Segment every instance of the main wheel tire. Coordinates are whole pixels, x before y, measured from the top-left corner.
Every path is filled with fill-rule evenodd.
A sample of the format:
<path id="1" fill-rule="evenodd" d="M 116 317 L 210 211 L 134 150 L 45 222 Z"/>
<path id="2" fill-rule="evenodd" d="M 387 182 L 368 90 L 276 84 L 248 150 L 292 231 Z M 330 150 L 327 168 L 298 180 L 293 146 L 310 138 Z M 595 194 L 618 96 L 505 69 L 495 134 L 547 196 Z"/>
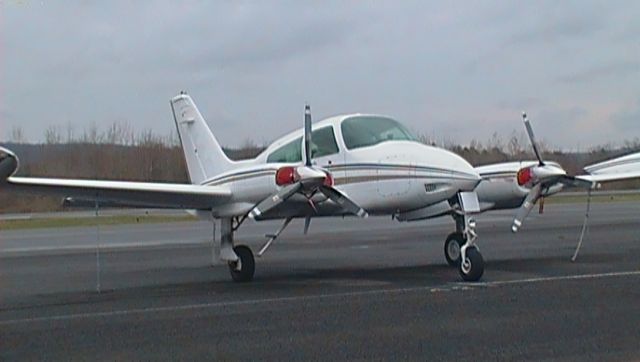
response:
<path id="1" fill-rule="evenodd" d="M 461 246 L 465 244 L 464 236 L 458 232 L 454 232 L 449 235 L 446 240 L 444 244 L 444 252 L 447 263 L 451 266 L 460 266 L 460 250 Z"/>
<path id="2" fill-rule="evenodd" d="M 244 245 L 238 245 L 233 248 L 234 251 L 239 258 L 239 262 L 228 262 L 229 270 L 233 280 L 236 282 L 248 282 L 252 280 L 254 275 L 255 269 L 255 262 L 253 254 L 250 248 Z M 240 267 L 238 270 L 238 264 Z"/>
<path id="3" fill-rule="evenodd" d="M 464 281 L 473 282 L 478 281 L 482 277 L 484 270 L 484 261 L 482 256 L 478 250 L 474 247 L 469 247 L 466 251 L 466 256 L 465 261 L 460 264 L 459 272 Z"/>

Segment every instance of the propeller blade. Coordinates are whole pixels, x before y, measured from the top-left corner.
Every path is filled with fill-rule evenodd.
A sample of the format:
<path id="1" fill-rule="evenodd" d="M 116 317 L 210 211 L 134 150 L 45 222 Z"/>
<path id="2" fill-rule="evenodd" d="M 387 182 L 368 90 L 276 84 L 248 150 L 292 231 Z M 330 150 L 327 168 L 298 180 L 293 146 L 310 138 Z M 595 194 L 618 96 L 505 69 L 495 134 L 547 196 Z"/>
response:
<path id="1" fill-rule="evenodd" d="M 539 166 L 544 166 L 544 162 L 539 151 L 533 130 L 525 112 L 524 111 L 522 115 L 525 126 L 527 132 L 531 143 L 535 154 L 539 162 Z"/>
<path id="2" fill-rule="evenodd" d="M 517 213 L 512 225 L 512 230 L 514 233 L 517 232 L 522 225 L 523 222 L 529 214 L 537 201 L 541 197 L 542 185 L 537 183 L 530 191 Z"/>
<path id="3" fill-rule="evenodd" d="M 249 215 L 252 218 L 256 218 L 265 213 L 271 210 L 276 207 L 296 193 L 302 188 L 302 184 L 299 182 L 283 187 L 279 192 L 274 195 L 269 197 L 262 201 L 256 206 L 252 209 Z"/>
<path id="4" fill-rule="evenodd" d="M 304 158 L 306 167 L 312 165 L 311 160 L 311 156 L 312 127 L 311 123 L 312 123 L 311 117 L 310 106 L 306 104 L 305 108 L 304 129 L 303 149 L 302 151 Z"/>
<path id="5" fill-rule="evenodd" d="M 368 215 L 368 213 L 345 195 L 336 189 L 330 186 L 322 185 L 319 189 L 325 196 L 340 206 L 346 211 L 359 217 L 366 218 Z"/>

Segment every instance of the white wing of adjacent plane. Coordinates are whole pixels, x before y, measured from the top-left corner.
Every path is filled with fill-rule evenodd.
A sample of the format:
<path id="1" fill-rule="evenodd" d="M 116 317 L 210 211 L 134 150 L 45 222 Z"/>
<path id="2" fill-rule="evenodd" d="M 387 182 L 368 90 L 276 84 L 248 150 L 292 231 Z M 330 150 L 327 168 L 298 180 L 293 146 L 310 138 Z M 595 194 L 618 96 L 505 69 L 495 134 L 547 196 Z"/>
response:
<path id="1" fill-rule="evenodd" d="M 606 182 L 618 181 L 630 179 L 640 178 L 640 170 L 634 172 L 609 173 L 604 173 L 589 175 L 583 175 L 575 176 L 576 179 L 582 180 L 590 182 L 599 182 L 597 183 Z"/>
<path id="2" fill-rule="evenodd" d="M 596 164 L 585 167 L 585 171 L 592 175 L 612 175 L 616 174 L 627 175 L 636 175 L 640 174 L 640 152 L 609 160 Z"/>
<path id="3" fill-rule="evenodd" d="M 640 152 L 609 160 L 596 164 L 588 166 L 584 168 L 588 175 L 584 175 L 576 176 L 576 178 L 592 182 L 606 182 L 624 180 L 629 179 L 640 178 Z"/>
<path id="4" fill-rule="evenodd" d="M 221 187 L 184 184 L 154 183 L 92 180 L 72 179 L 36 178 L 11 177 L 18 167 L 18 159 L 12 152 L 0 147 L 0 189 L 12 191 L 21 191 L 27 193 L 37 193 L 67 197 L 77 197 L 94 200 L 114 202 L 124 206 L 175 208 L 180 209 L 212 209 L 224 205 L 232 196 L 228 189 Z"/>

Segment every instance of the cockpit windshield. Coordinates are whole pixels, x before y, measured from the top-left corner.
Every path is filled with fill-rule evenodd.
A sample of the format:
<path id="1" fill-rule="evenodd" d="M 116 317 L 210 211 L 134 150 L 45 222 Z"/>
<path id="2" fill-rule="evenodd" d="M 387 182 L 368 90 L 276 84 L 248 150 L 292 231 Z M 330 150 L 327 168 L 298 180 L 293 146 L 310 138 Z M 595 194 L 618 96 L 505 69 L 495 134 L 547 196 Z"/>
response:
<path id="1" fill-rule="evenodd" d="M 373 116 L 356 116 L 344 120 L 341 125 L 342 134 L 345 144 L 348 149 L 353 149 L 375 145 L 387 141 L 417 141 L 407 129 L 395 120 L 388 118 Z"/>

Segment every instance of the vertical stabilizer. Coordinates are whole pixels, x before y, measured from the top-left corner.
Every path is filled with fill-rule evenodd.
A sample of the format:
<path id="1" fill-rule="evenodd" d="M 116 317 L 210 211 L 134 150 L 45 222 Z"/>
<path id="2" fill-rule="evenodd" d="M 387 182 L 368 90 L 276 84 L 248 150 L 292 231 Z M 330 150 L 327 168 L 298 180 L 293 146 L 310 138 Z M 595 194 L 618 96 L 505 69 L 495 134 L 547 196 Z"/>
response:
<path id="1" fill-rule="evenodd" d="M 185 157 L 190 179 L 193 184 L 200 184 L 210 178 L 224 172 L 229 170 L 233 167 L 233 163 L 226 155 L 189 95 L 182 93 L 170 100 L 173 114 Z"/>

